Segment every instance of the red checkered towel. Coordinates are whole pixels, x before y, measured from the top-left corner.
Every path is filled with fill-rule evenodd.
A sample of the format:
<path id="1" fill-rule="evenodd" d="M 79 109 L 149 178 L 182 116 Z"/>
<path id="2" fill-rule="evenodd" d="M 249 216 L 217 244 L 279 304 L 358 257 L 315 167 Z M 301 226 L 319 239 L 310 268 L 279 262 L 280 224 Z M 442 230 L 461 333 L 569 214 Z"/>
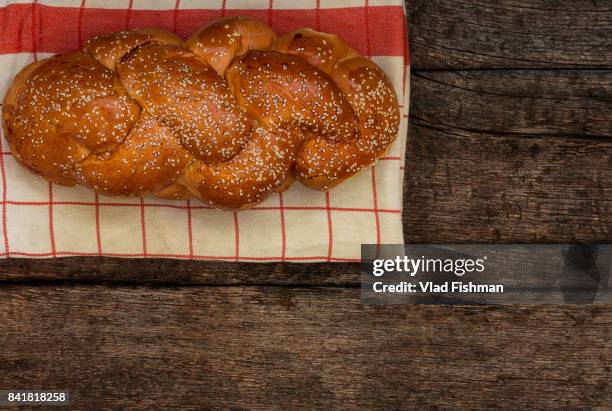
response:
<path id="1" fill-rule="evenodd" d="M 32 60 L 79 49 L 87 39 L 103 33 L 146 27 L 161 27 L 175 32 L 184 39 L 211 20 L 228 15 L 249 15 L 267 22 L 279 35 L 302 26 L 338 34 L 362 54 L 369 57 L 382 67 L 395 85 L 401 106 L 402 122 L 398 138 L 389 151 L 377 164 L 327 193 L 306 189 L 298 183 L 282 194 L 275 194 L 258 206 L 248 211 L 232 212 L 214 210 L 198 201 L 167 201 L 152 197 L 138 198 L 112 198 L 98 195 L 82 187 L 67 188 L 51 184 L 31 174 L 17 164 L 2 137 L 0 161 L 2 176 L 2 225 L 0 254 L 6 257 L 49 257 L 79 255 L 98 255 L 128 257 L 158 257 L 255 261 L 352 261 L 360 259 L 360 244 L 402 243 L 402 182 L 408 107 L 408 62 L 405 14 L 402 0 L 44 0 L 0 1 L 0 95 L 4 95 L 15 74 Z"/>

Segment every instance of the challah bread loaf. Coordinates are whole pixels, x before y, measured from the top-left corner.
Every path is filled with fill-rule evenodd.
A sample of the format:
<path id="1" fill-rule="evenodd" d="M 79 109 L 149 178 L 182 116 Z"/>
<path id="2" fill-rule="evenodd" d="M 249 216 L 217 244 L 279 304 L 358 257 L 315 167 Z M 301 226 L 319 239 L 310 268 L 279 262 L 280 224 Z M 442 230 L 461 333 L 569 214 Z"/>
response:
<path id="1" fill-rule="evenodd" d="M 200 30 L 185 42 L 171 33 L 156 28 L 116 33 L 91 39 L 80 52 L 56 56 L 30 64 L 17 75 L 4 100 L 3 113 L 4 132 L 16 160 L 31 171 L 57 184 L 68 185 L 82 184 L 103 194 L 115 196 L 138 196 L 150 192 L 162 198 L 185 199 L 194 196 L 219 208 L 242 209 L 259 203 L 272 192 L 285 190 L 296 179 L 312 189 L 326 190 L 344 181 L 382 156 L 397 134 L 399 125 L 399 108 L 392 85 L 379 67 L 353 50 L 337 36 L 302 28 L 277 39 L 271 28 L 257 20 L 244 17 L 219 19 Z"/>

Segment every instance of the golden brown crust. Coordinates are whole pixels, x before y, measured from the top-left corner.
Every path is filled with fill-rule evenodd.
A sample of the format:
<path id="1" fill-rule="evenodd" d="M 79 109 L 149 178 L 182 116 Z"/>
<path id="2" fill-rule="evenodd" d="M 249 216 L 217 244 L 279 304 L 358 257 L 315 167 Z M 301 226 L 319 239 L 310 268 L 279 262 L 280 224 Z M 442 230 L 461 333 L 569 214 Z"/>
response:
<path id="1" fill-rule="evenodd" d="M 338 36 L 316 32 L 310 29 L 302 29 L 287 34 L 278 40 L 272 48 L 286 53 L 301 56 L 311 64 L 326 72 L 331 78 L 353 110 L 357 130 L 356 137 L 353 141 L 335 143 L 320 139 L 310 139 L 300 147 L 293 170 L 296 178 L 312 189 L 326 190 L 337 185 L 365 167 L 374 163 L 377 158 L 381 157 L 395 138 L 399 127 L 399 106 L 391 82 L 377 65 L 361 56 L 352 49 Z"/>
<path id="2" fill-rule="evenodd" d="M 76 165 L 75 174 L 78 182 L 104 194 L 115 196 L 133 196 L 165 187 L 172 183 L 178 177 L 192 157 L 183 147 L 175 137 L 170 129 L 162 125 L 159 120 L 147 114 L 143 114 L 134 126 L 124 142 L 110 151 L 95 155 L 91 155 Z"/>
<path id="3" fill-rule="evenodd" d="M 137 101 L 145 110 L 171 128 L 184 146 L 197 157 L 208 163 L 217 163 L 234 157 L 246 142 L 250 131 L 250 121 L 239 108 L 224 79 L 193 53 L 177 46 L 148 43 L 135 48 L 123 58 L 122 62 L 117 65 L 117 71 L 129 95 Z"/>
<path id="4" fill-rule="evenodd" d="M 143 30 L 126 31 L 118 32 L 107 35 L 96 37 L 88 41 L 85 48 L 86 52 L 108 69 L 114 71 L 115 67 L 128 52 L 137 47 L 146 43 L 151 42 L 170 45 L 183 46 L 182 40 L 174 34 L 160 29 L 141 29 Z"/>
<path id="5" fill-rule="evenodd" d="M 234 58 L 244 54 L 250 50 L 265 50 L 269 49 L 276 37 L 272 29 L 259 20 L 239 16 L 237 17 L 227 17 L 215 21 L 193 34 L 186 42 L 186 47 L 205 61 L 222 77 Z"/>
<path id="6" fill-rule="evenodd" d="M 253 136 L 242 151 L 229 161 L 215 165 L 208 165 L 202 162 L 193 163 L 187 168 L 186 179 L 190 185 L 196 187 L 201 198 L 221 208 L 244 208 L 261 202 L 278 187 L 283 184 L 294 160 L 296 149 L 303 139 L 301 131 L 297 128 L 284 128 L 272 130 L 268 128 L 259 127 L 253 130 Z"/>
<path id="7" fill-rule="evenodd" d="M 51 58 L 36 63 L 26 71 L 28 77 L 18 76 L 4 106 L 4 121 L 7 139 L 17 159 L 31 170 L 56 183 L 70 185 L 75 183 L 74 170 L 76 165 L 90 154 L 112 148 L 123 141 L 138 118 L 140 108 L 119 85 L 115 73 L 105 68 L 86 53 L 79 52 Z"/>
<path id="8" fill-rule="evenodd" d="M 157 28 L 115 33 L 91 39 L 82 51 L 32 63 L 18 74 L 5 97 L 3 111 L 3 129 L 16 160 L 35 173 L 57 183 L 67 185 L 82 184 L 108 195 L 134 196 L 150 192 L 162 198 L 185 199 L 195 196 L 219 208 L 243 209 L 263 201 L 271 192 L 285 190 L 296 179 L 312 189 L 327 190 L 371 164 L 385 152 L 396 136 L 399 125 L 399 107 L 390 81 L 378 66 L 358 54 L 337 36 L 306 29 L 297 30 L 277 39 L 275 33 L 264 23 L 248 17 L 232 17 L 218 20 L 199 30 L 184 43 L 172 33 Z"/>

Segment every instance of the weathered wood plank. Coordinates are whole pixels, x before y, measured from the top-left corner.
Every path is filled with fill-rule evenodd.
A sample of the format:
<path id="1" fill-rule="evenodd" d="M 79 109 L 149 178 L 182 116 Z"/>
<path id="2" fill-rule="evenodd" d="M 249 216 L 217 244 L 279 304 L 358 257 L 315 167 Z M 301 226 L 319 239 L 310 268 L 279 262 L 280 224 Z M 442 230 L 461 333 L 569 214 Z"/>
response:
<path id="1" fill-rule="evenodd" d="M 477 70 L 473 71 L 447 71 L 415 72 L 412 76 L 412 90 L 411 113 L 412 117 L 437 127 L 443 126 L 467 130 L 501 134 L 538 134 L 579 136 L 599 138 L 612 138 L 612 70 L 495 70 L 489 71 Z"/>
<path id="2" fill-rule="evenodd" d="M 168 284 L 204 284 L 227 285 L 235 284 L 256 285 L 321 285 L 338 286 L 359 283 L 359 263 L 322 263 L 318 264 L 272 263 L 241 263 L 214 261 L 205 261 L 162 259 L 132 259 L 101 257 L 63 257 L 54 259 L 13 258 L 0 260 L 0 283 L 10 281 L 58 280 L 72 282 L 94 282 Z"/>
<path id="3" fill-rule="evenodd" d="M 406 0 L 411 32 L 411 49 L 413 69 L 513 68 L 558 68 L 581 67 L 595 68 L 612 67 L 612 10 L 608 1 L 573 0 L 535 0 L 531 1 L 517 0 L 480 1 L 468 0 Z"/>
<path id="4" fill-rule="evenodd" d="M 608 242 L 612 239 L 612 142 L 550 137 L 518 138 L 434 127 L 414 121 L 410 127 L 407 154 L 405 189 L 406 194 L 404 217 L 406 242 Z"/>
<path id="5" fill-rule="evenodd" d="M 70 390 L 74 408 L 82 409 L 195 407 L 301 409 L 321 408 L 400 409 L 434 406 L 457 409 L 488 408 L 501 405 L 511 409 L 592 407 L 609 405 L 612 310 L 608 307 L 557 308 L 533 307 L 508 307 L 362 306 L 359 300 L 359 290 L 317 288 L 313 289 L 228 287 L 164 288 L 53 287 L 6 286 L 1 288 L 0 321 L 0 388 L 43 388 L 51 386 Z"/>

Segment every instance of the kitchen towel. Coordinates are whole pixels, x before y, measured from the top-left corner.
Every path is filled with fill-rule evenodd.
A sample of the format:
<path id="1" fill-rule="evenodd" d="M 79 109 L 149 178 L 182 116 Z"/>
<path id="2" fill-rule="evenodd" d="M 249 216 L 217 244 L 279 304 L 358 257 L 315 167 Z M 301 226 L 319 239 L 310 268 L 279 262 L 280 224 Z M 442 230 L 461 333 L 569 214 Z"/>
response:
<path id="1" fill-rule="evenodd" d="M 191 0 L 18 0 L 0 2 L 0 95 L 4 96 L 15 74 L 28 63 L 55 54 L 79 50 L 89 38 L 110 32 L 147 27 L 165 28 L 185 39 L 203 25 L 221 16 L 246 15 L 258 18 L 267 23 L 280 35 L 297 28 L 306 27 L 339 35 L 359 52 L 381 66 L 395 86 L 401 108 L 401 125 L 398 137 L 386 155 L 375 165 L 328 192 L 313 191 L 296 183 L 282 194 L 274 194 L 253 209 L 237 212 L 215 210 L 195 199 L 188 201 L 168 201 L 149 196 L 142 198 L 114 198 L 102 196 L 82 187 L 60 187 L 31 174 L 15 162 L 4 138 L 0 139 L 0 165 L 2 177 L 2 221 L 0 237 L 0 255 L 6 257 L 104 256 L 157 258 L 161 257 L 210 260 L 311 262 L 318 261 L 359 261 L 361 244 L 395 244 L 403 242 L 402 218 L 402 186 L 409 97 L 409 62 L 404 4 L 402 0 L 219 0 L 213 1 Z"/>

